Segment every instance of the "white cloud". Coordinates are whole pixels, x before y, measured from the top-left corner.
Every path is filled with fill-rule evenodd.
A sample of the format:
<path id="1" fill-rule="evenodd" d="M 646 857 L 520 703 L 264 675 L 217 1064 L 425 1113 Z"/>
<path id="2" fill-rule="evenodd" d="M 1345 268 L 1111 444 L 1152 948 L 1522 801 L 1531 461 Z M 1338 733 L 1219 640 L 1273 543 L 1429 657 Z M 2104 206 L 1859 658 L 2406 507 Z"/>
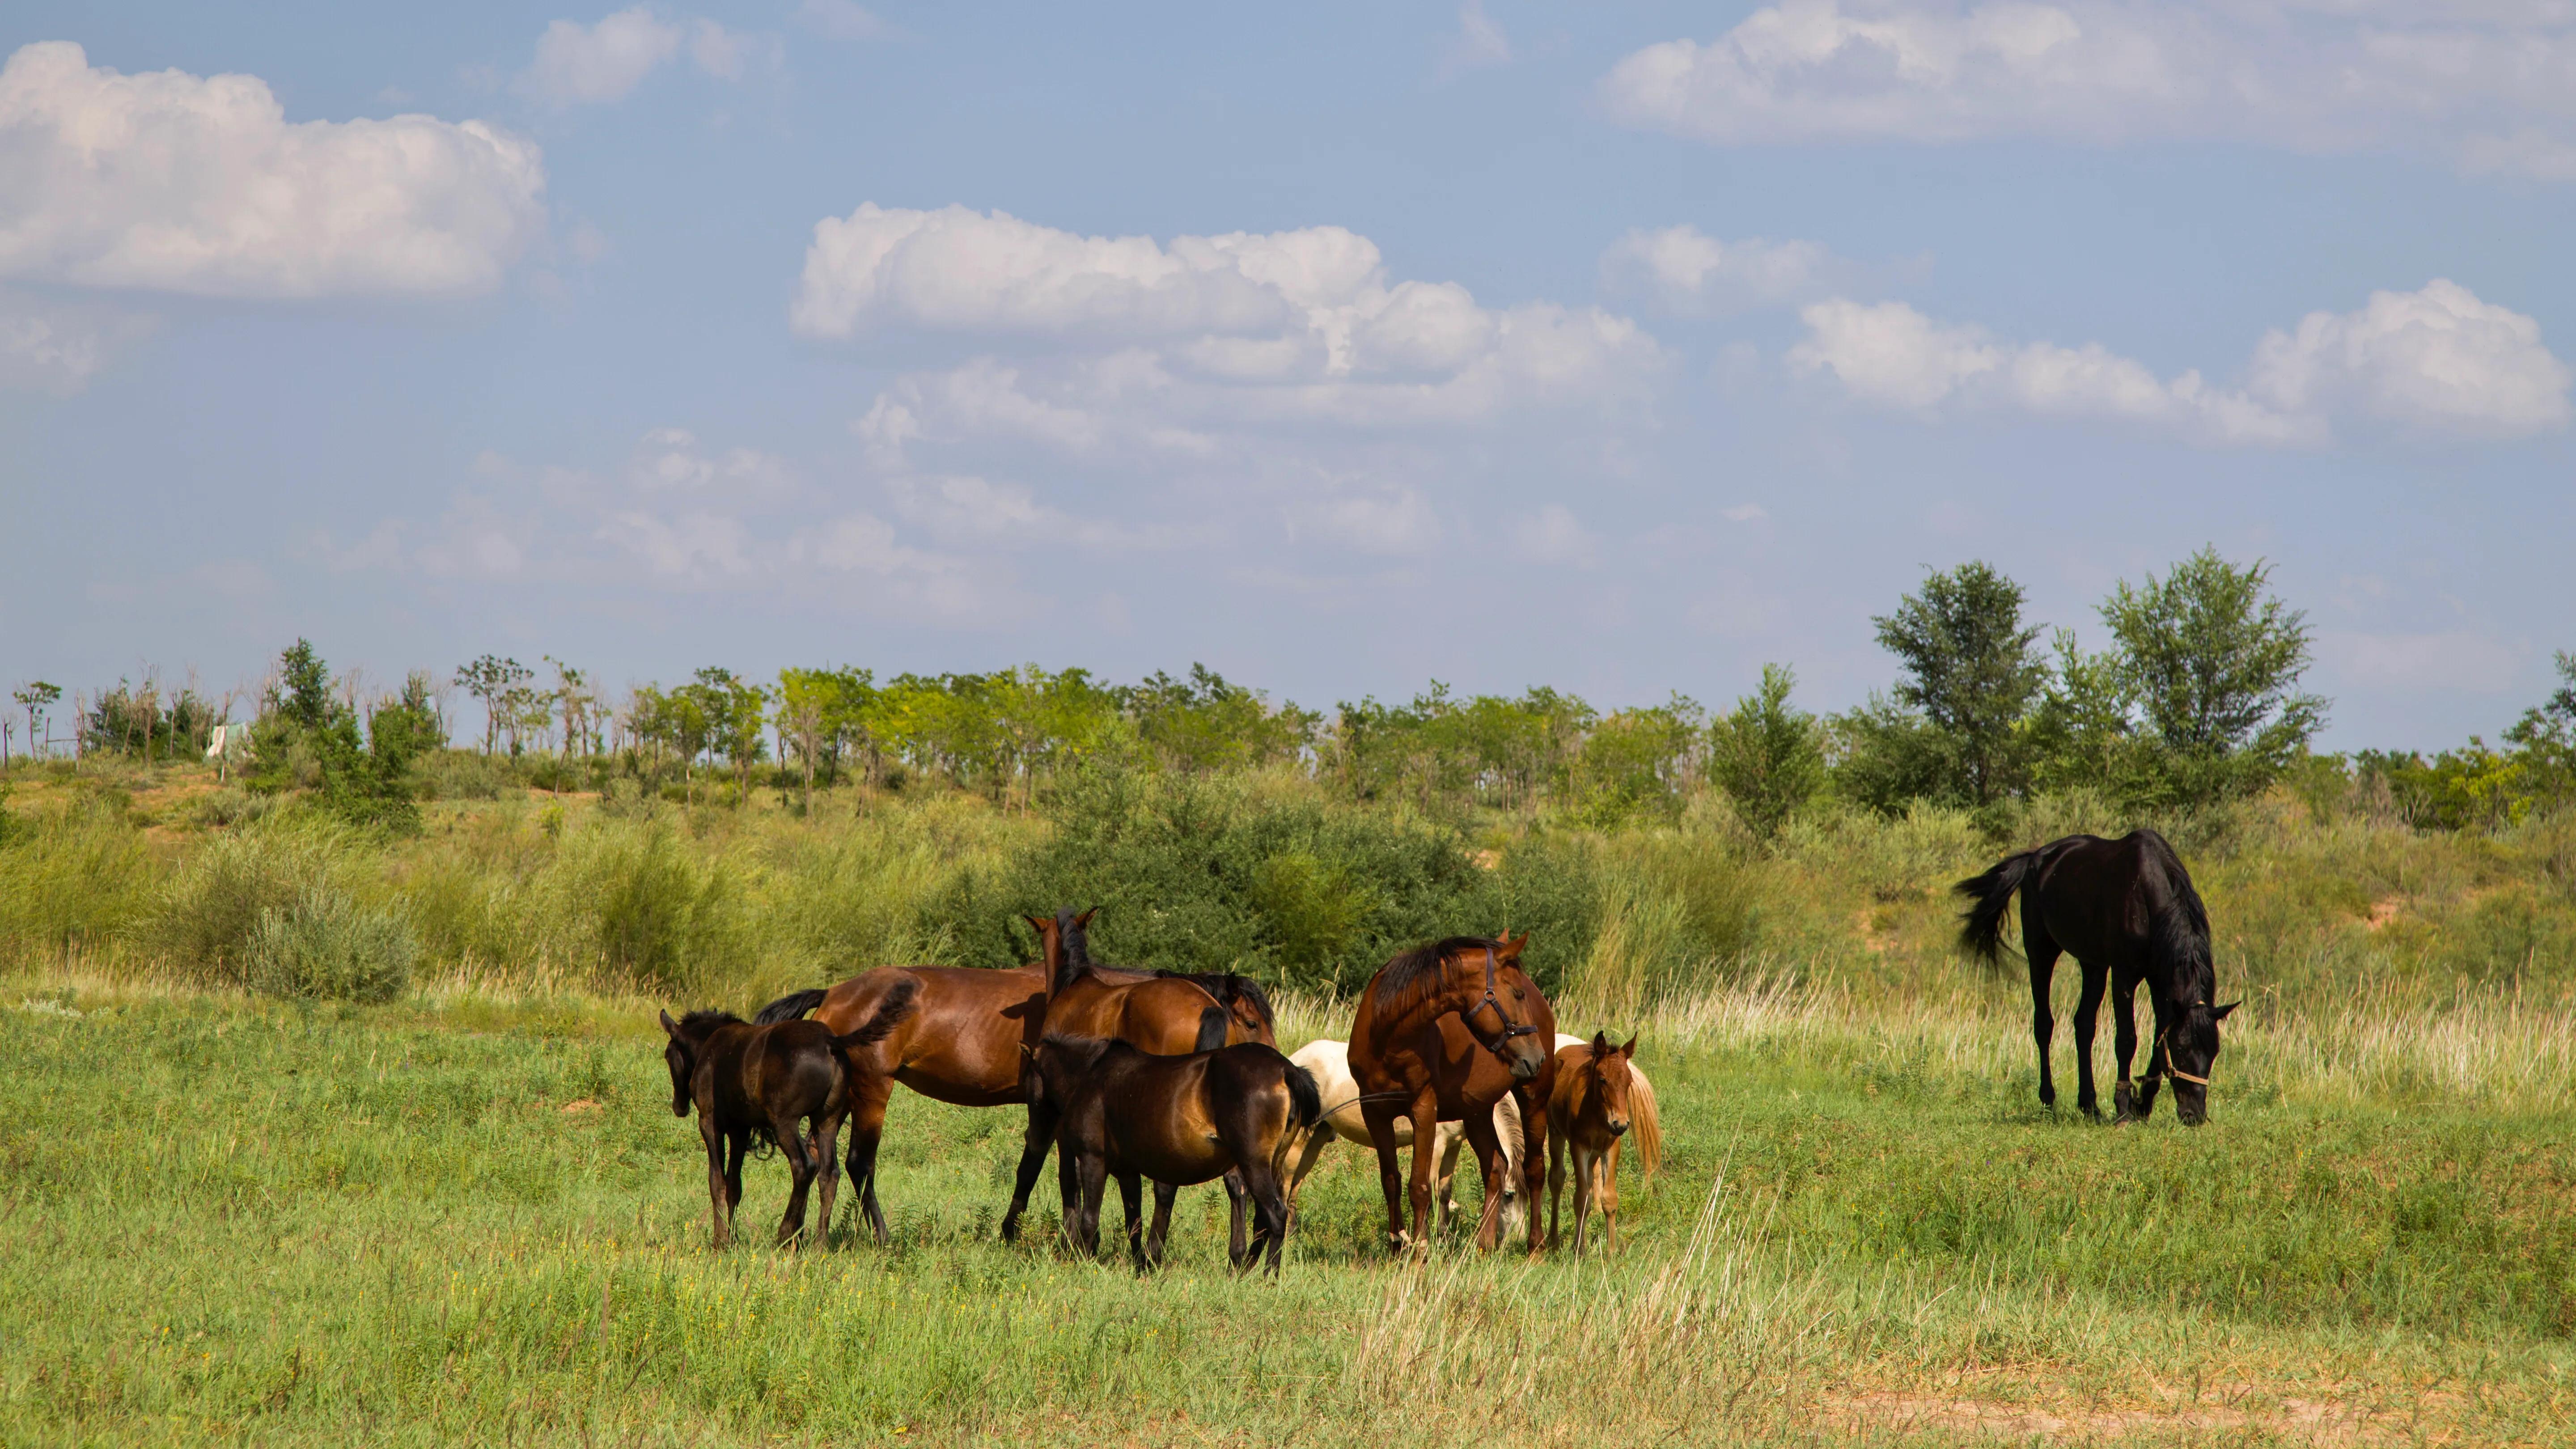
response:
<path id="1" fill-rule="evenodd" d="M 520 94 L 556 108 L 614 102 L 630 94 L 655 71 L 686 53 L 699 71 L 724 81 L 740 81 L 754 59 L 776 62 L 778 49 L 775 38 L 730 31 L 712 19 L 700 18 L 683 25 L 649 6 L 639 5 L 609 15 L 588 26 L 564 18 L 551 22 L 538 40 L 532 65 L 518 76 L 513 86 Z"/>
<path id="2" fill-rule="evenodd" d="M 1662 228 L 1631 230 L 1605 252 L 1599 268 L 1604 286 L 1615 291 L 1645 293 L 1673 311 L 1708 312 L 1787 303 L 1813 295 L 1850 270 L 1818 243 L 1799 240 L 1774 242 L 1759 238 L 1721 242 L 1686 224 Z"/>
<path id="3" fill-rule="evenodd" d="M 2116 418 L 2172 428 L 2208 442 L 2265 444 L 2321 443 L 2340 419 L 2460 434 L 2504 437 L 2566 425 L 2571 371 L 2543 347 L 2533 319 L 2482 302 L 2464 288 L 2438 280 L 2416 294 L 2378 293 L 2355 314 L 2311 314 L 2293 333 L 2271 332 L 2256 349 L 2243 391 L 2213 387 L 2194 369 L 2167 380 L 2094 342 L 2079 348 L 1998 341 L 1980 327 L 1939 323 L 1903 303 L 1865 304 L 1836 298 L 1802 310 L 1809 335 L 1788 354 L 1797 375 L 1829 375 L 1860 400 L 1930 415 L 1954 404 L 2010 408 L 2041 415 Z"/>
<path id="4" fill-rule="evenodd" d="M 848 41 L 861 41 L 883 38 L 891 29 L 877 14 L 850 0 L 803 0 L 795 13 L 795 20 L 826 38 Z"/>
<path id="5" fill-rule="evenodd" d="M 1420 492 L 1406 487 L 1381 490 L 1332 494 L 1301 500 L 1291 511 L 1292 526 L 1302 526 L 1361 553 L 1393 556 L 1423 553 L 1439 541 L 1442 531 L 1435 509 Z"/>
<path id="6" fill-rule="evenodd" d="M 1569 509 L 1556 503 L 1543 506 L 1536 514 L 1521 520 L 1514 530 L 1516 551 L 1521 559 L 1539 565 L 1588 568 L 1597 562 L 1600 540 L 1581 525 Z"/>
<path id="7" fill-rule="evenodd" d="M 1603 102 L 1619 120 L 1720 144 L 1869 140 L 1953 142 L 2015 135 L 2109 143 L 2166 138 L 2230 138 L 2307 150 L 2437 148 L 2469 167 L 2563 176 L 2576 134 L 2576 16 L 2564 5 L 2239 4 L 2231 0 L 2147 6 L 2080 0 L 2051 5 L 2008 0 L 1970 6 L 1927 0 L 1842 4 L 1836 0 L 1795 0 L 1758 10 L 1714 41 L 1676 40 L 1648 46 L 1624 58 L 1602 81 Z"/>
<path id="8" fill-rule="evenodd" d="M 459 294 L 489 290 L 543 227 L 544 174 L 538 147 L 476 120 L 455 125 L 426 116 L 289 123 L 265 82 L 247 75 L 198 77 L 174 70 L 130 76 L 91 66 L 78 45 L 50 41 L 22 47 L 0 74 L 0 276 L 233 297 L 303 298 L 355 294 Z"/>
<path id="9" fill-rule="evenodd" d="M 1722 516 L 1731 521 L 1739 523 L 1749 523 L 1764 520 L 1770 516 L 1765 508 L 1757 503 L 1747 503 L 1728 507 L 1722 511 Z"/>
<path id="10" fill-rule="evenodd" d="M 1444 76 L 1452 76 L 1467 69 L 1506 64 L 1513 58 L 1508 37 L 1497 22 L 1486 14 L 1483 0 L 1464 0 L 1458 11 L 1458 30 L 1444 46 L 1440 68 Z"/>
<path id="11" fill-rule="evenodd" d="M 2416 293 L 2374 292 L 2363 309 L 2347 314 L 2311 313 L 2290 332 L 2272 331 L 2258 345 L 2252 368 L 2252 391 L 2283 411 L 2346 411 L 2425 430 L 2508 436 L 2564 427 L 2570 419 L 2569 388 L 2576 375 L 2544 346 L 2536 320 L 2482 300 L 2454 282 L 2437 279 Z"/>
<path id="12" fill-rule="evenodd" d="M 21 388 L 66 395 L 79 391 L 127 345 L 151 329 L 151 319 L 94 308 L 60 304 L 0 288 L 0 388 Z"/>

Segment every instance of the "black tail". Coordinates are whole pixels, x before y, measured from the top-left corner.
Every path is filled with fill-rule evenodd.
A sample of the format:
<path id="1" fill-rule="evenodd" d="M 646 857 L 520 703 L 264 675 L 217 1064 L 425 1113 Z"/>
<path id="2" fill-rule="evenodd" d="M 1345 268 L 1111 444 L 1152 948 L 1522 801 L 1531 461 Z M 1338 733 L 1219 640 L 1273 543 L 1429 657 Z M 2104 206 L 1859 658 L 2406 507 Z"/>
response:
<path id="1" fill-rule="evenodd" d="M 1194 1050 L 1200 1052 L 1215 1050 L 1225 1045 L 1231 1018 L 1223 1006 L 1211 1005 L 1202 1011 Z"/>
<path id="2" fill-rule="evenodd" d="M 1973 901 L 1962 917 L 1961 945 L 1966 951 L 1991 965 L 1998 961 L 2003 918 L 2013 899 L 2038 862 L 2041 852 L 2036 849 L 2007 857 L 1981 875 L 1956 883 L 1954 892 Z"/>
<path id="3" fill-rule="evenodd" d="M 874 1045 L 883 1040 L 910 1012 L 919 989 L 919 980 L 908 975 L 900 978 L 879 1004 L 868 1020 L 854 1031 L 833 1038 L 834 1048 L 843 1051 Z"/>
<path id="4" fill-rule="evenodd" d="M 1323 1110 L 1318 1085 L 1311 1073 L 1291 1061 L 1285 1069 L 1285 1084 L 1290 1094 L 1293 1125 L 1301 1131 L 1316 1128 L 1323 1121 Z"/>
<path id="5" fill-rule="evenodd" d="M 753 1025 L 768 1025 L 800 1019 L 821 1005 L 829 993 L 822 989 L 810 989 L 789 994 L 766 1005 L 755 1016 Z"/>

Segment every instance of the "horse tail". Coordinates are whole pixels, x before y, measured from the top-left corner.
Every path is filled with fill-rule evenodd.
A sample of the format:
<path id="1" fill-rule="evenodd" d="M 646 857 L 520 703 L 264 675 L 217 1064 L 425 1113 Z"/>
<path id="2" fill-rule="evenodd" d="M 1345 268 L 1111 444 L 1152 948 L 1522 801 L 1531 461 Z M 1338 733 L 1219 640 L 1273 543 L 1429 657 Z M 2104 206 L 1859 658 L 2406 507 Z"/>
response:
<path id="1" fill-rule="evenodd" d="M 899 978 L 868 1019 L 854 1031 L 833 1037 L 833 1048 L 841 1052 L 874 1045 L 884 1040 L 911 1011 L 920 986 L 918 978 L 906 975 Z"/>
<path id="2" fill-rule="evenodd" d="M 828 991 L 821 989 L 810 989 L 792 993 L 777 999 L 760 1009 L 753 1021 L 753 1025 L 770 1025 L 800 1019 L 819 1007 L 828 996 Z"/>
<path id="3" fill-rule="evenodd" d="M 1630 1074 L 1630 1111 L 1632 1132 L 1635 1136 L 1640 1164 L 1649 1177 L 1659 1170 L 1662 1157 L 1662 1146 L 1657 1101 L 1651 1084 L 1642 1073 L 1635 1070 L 1632 1063 Z"/>
<path id="4" fill-rule="evenodd" d="M 1197 1036 L 1193 1050 L 1197 1052 L 1213 1051 L 1226 1045 L 1230 1015 L 1222 1005 L 1210 1005 L 1201 1012 Z"/>
<path id="5" fill-rule="evenodd" d="M 2006 857 L 1983 874 L 1955 883 L 1953 891 L 1973 902 L 1962 917 L 1961 948 L 1992 966 L 1998 960 L 2004 914 L 2040 859 L 2042 851 L 2032 850 Z"/>
<path id="6" fill-rule="evenodd" d="M 1288 1130 L 1283 1131 L 1274 1149 L 1272 1165 L 1274 1176 L 1285 1182 L 1285 1161 L 1295 1146 L 1321 1128 L 1324 1118 L 1319 1086 L 1310 1071 L 1293 1062 L 1286 1062 L 1283 1072 L 1283 1081 L 1289 1095 L 1290 1108 Z"/>

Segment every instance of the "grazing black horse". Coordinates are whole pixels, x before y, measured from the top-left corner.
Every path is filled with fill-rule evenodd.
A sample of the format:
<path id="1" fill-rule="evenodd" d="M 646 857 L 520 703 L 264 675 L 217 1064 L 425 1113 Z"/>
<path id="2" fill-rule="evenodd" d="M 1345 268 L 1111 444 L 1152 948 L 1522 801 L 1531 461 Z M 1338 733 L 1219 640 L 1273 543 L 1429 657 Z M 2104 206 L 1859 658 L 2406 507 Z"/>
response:
<path id="1" fill-rule="evenodd" d="M 2078 834 L 2011 856 L 1953 889 L 1973 902 L 1963 918 L 1962 945 L 1991 964 L 1997 959 L 2005 911 L 2018 891 L 2022 899 L 2022 933 L 2034 1004 L 2033 1030 L 2039 1056 L 2041 1101 L 2053 1106 L 2056 1096 L 2049 1060 L 2051 1038 L 2050 981 L 2060 951 L 2072 952 L 2084 972 L 2075 1019 L 2081 1110 L 2099 1117 L 2090 1049 L 2107 980 L 2113 989 L 2119 1078 L 2114 1105 L 2119 1120 L 2149 1116 L 2161 1078 L 2173 1077 L 2177 1115 L 2188 1126 L 2206 1119 L 2208 1078 L 2220 1049 L 2219 1024 L 2240 1004 L 2213 1005 L 2214 971 L 2208 915 L 2175 851 L 2160 834 L 2142 828 L 2116 841 Z M 2138 1042 L 2133 997 L 2141 981 L 2151 984 L 2156 1030 L 2143 1081 L 2133 1085 L 2129 1071 Z"/>

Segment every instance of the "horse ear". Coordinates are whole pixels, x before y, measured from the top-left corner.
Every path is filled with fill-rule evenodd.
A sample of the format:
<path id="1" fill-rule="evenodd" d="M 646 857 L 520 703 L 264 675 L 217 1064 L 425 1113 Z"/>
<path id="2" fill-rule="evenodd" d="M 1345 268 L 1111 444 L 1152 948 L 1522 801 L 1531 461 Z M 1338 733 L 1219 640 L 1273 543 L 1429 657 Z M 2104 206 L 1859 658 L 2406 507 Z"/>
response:
<path id="1" fill-rule="evenodd" d="M 1613 1052 L 1605 1032 L 1597 1031 L 1589 1046 L 1593 1061 L 1599 1061 L 1611 1056 Z"/>
<path id="2" fill-rule="evenodd" d="M 2212 1009 L 2212 1021 L 2222 1021 L 2243 1003 L 2239 1000 Z"/>
<path id="3" fill-rule="evenodd" d="M 1633 1059 L 1638 1037 L 1633 1036 L 1619 1048 L 1619 1054 L 1626 1058 Z"/>
<path id="4" fill-rule="evenodd" d="M 1517 961 L 1521 955 L 1528 938 L 1526 931 L 1517 939 L 1511 938 L 1507 931 L 1500 941 L 1497 956 L 1502 961 Z"/>
<path id="5" fill-rule="evenodd" d="M 1042 940 L 1055 924 L 1053 919 L 1031 915 L 1022 917 L 1039 935 Z"/>
<path id="6" fill-rule="evenodd" d="M 1101 908 L 1098 904 L 1077 915 L 1074 920 L 1074 926 L 1087 928 L 1088 924 Z"/>
<path id="7" fill-rule="evenodd" d="M 675 1038 L 678 1036 L 679 1028 L 665 1009 L 660 1012 L 660 1023 L 667 1034 Z"/>

